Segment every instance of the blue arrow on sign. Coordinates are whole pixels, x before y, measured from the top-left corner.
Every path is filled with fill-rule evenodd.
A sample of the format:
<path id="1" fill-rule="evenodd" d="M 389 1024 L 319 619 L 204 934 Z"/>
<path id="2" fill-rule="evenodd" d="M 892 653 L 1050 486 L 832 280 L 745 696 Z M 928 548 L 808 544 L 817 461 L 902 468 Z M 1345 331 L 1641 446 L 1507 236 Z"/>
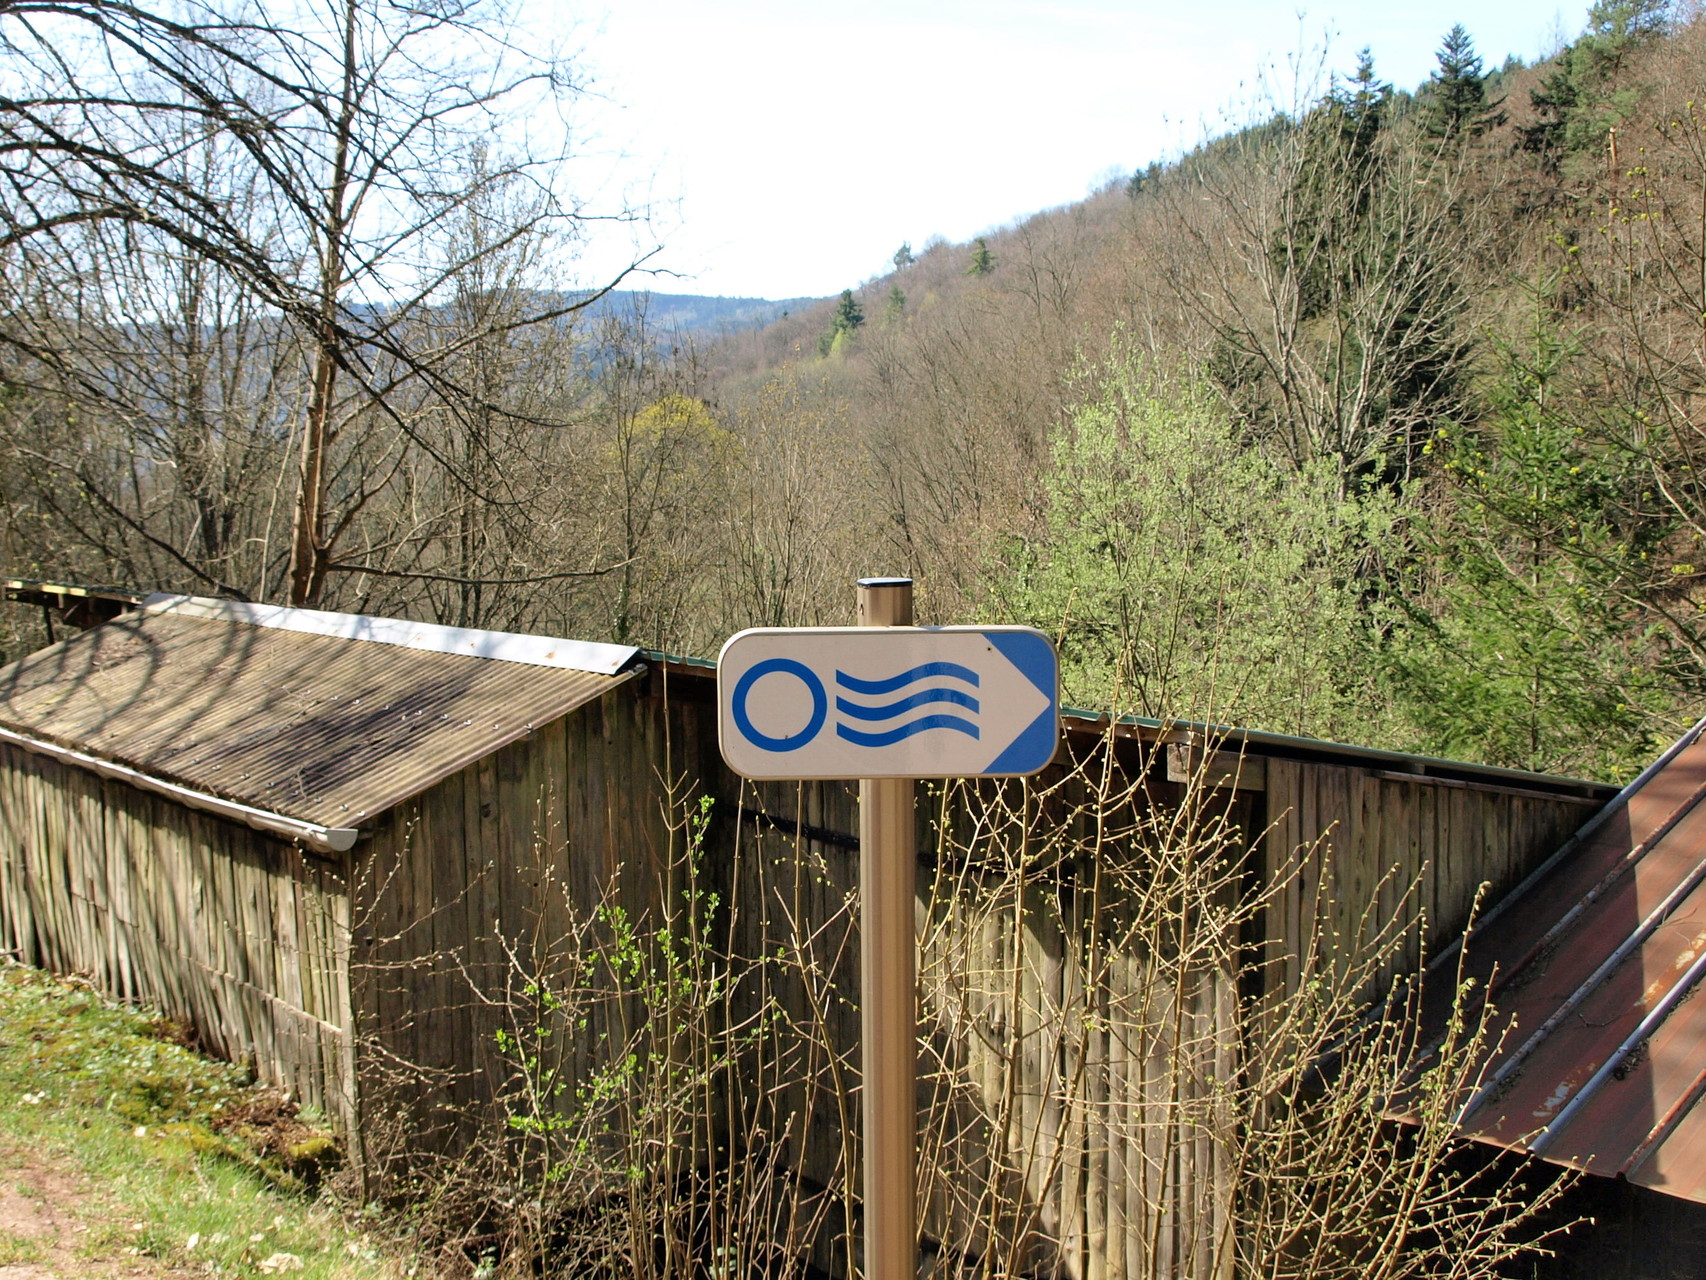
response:
<path id="1" fill-rule="evenodd" d="M 1034 762 L 1041 757 L 1045 765 L 1053 756 L 1059 736 L 1058 657 L 1048 637 L 1039 632 L 1027 629 L 1008 631 L 985 631 L 981 633 L 1046 699 L 1048 704 L 1036 717 L 989 765 L 986 772 L 992 775 L 1028 774 L 1042 767 Z"/>

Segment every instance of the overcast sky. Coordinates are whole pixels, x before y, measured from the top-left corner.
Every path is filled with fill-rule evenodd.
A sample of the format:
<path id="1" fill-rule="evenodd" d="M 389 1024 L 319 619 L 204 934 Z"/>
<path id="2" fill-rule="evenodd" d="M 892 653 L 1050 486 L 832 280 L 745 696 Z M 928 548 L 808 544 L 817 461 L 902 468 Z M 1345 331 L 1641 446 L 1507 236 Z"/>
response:
<path id="1" fill-rule="evenodd" d="M 580 116 L 608 200 L 619 191 L 654 202 L 664 251 L 652 262 L 680 275 L 652 280 L 655 291 L 779 297 L 828 295 L 883 271 L 903 240 L 918 248 L 934 234 L 959 241 L 1039 210 L 1079 199 L 1114 174 L 1165 158 L 1247 116 L 1265 78 L 1288 94 L 1293 62 L 1315 63 L 1325 42 L 1329 69 L 1346 73 L 1367 44 L 1382 78 L 1408 88 L 1426 79 L 1442 34 L 1461 20 L 1490 68 L 1512 53 L 1530 62 L 1580 31 L 1587 5 L 1538 0 L 1368 2 L 1347 0 L 1308 9 L 1254 0 L 852 0 L 832 6 L 806 0 L 629 0 L 615 7 L 587 10 L 568 38 L 581 48 L 599 95 Z M 590 280 L 627 251 L 619 232 L 597 238 L 583 265 Z M 529 23 L 548 24 L 555 5 L 529 6 Z"/>

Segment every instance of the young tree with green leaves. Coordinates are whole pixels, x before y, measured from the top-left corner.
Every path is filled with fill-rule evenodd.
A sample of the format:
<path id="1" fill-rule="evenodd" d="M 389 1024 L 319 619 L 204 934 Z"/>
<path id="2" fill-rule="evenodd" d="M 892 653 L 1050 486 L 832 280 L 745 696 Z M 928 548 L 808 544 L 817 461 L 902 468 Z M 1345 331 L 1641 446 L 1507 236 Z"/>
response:
<path id="1" fill-rule="evenodd" d="M 988 579 L 1001 616 L 1030 622 L 1058 637 L 1066 695 L 1084 705 L 1120 705 L 1157 718 L 1187 716 L 1368 743 L 1380 739 L 1365 565 L 1384 559 L 1394 534 L 1392 503 L 1382 495 L 1342 494 L 1334 470 L 1326 461 L 1297 470 L 1249 448 L 1207 388 L 1166 378 L 1123 340 L 1105 364 L 1081 375 L 1082 396 L 1068 423 L 1054 434 L 1042 483 L 1040 527 L 1012 542 Z"/>

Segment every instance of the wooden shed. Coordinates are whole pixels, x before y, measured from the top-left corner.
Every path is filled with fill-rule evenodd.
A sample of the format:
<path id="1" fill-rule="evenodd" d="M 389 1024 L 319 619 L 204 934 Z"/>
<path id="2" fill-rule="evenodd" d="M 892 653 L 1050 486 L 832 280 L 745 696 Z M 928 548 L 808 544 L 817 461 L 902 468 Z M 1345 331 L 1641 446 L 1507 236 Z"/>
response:
<path id="1" fill-rule="evenodd" d="M 29 963 L 85 974 L 121 998 L 149 1001 L 192 1020 L 209 1047 L 322 1108 L 347 1132 L 361 1129 L 354 1037 L 369 1004 L 382 998 L 351 982 L 353 925 L 371 910 L 352 889 L 354 868 L 402 837 L 396 806 L 478 768 L 507 745 L 534 735 L 633 676 L 639 667 L 634 649 L 181 597 L 151 597 L 140 609 L 75 635 L 0 671 L 0 948 Z M 435 827 L 412 842 L 428 886 L 431 866 L 474 858 L 493 838 L 476 813 L 472 826 L 452 832 Z"/>
<path id="2" fill-rule="evenodd" d="M 832 1238 L 851 1238 L 835 1187 L 854 1185 L 847 1091 L 857 1073 L 856 790 L 852 783 L 748 784 L 726 773 L 717 754 L 712 666 L 621 647 L 181 597 L 150 597 L 142 607 L 0 669 L 0 950 L 192 1019 L 209 1045 L 326 1110 L 368 1162 L 382 1122 L 406 1111 L 419 1142 L 453 1150 L 480 1111 L 515 1085 L 513 1006 L 552 946 L 586 923 L 676 919 L 708 885 L 725 918 L 724 952 L 759 958 L 806 947 L 813 956 L 724 1001 L 730 1025 L 752 1025 L 751 1000 L 807 1011 L 831 1087 L 765 1083 L 770 1164 L 817 1193 L 820 1230 L 785 1246 L 830 1274 L 851 1269 Z M 1213 1158 L 1169 1175 L 1158 1199 L 1143 1190 L 1144 1151 L 1121 1128 L 1146 1105 L 1142 1070 L 1107 1041 L 1065 1031 L 996 1080 L 982 1045 L 991 1035 L 1033 1036 L 1087 985 L 1079 939 L 1097 909 L 1081 859 L 1025 876 L 1016 899 L 973 918 L 954 905 L 983 870 L 948 849 L 975 848 L 988 790 L 933 792 L 920 814 L 925 1050 L 967 1080 L 965 1099 L 1004 1090 L 1026 1114 L 1026 1148 L 1047 1152 L 1050 1176 L 1030 1185 L 1027 1260 L 1055 1251 L 1066 1274 L 1135 1275 L 1156 1248 L 1184 1260 L 1216 1233 Z M 1086 753 L 1106 752 L 1159 812 L 1208 787 L 1264 877 L 1303 854 L 1304 870 L 1266 912 L 1255 946 L 1282 973 L 1314 924 L 1353 935 L 1383 884 L 1417 886 L 1390 909 L 1425 914 L 1435 939 L 1460 931 L 1479 888 L 1515 885 L 1614 793 L 1598 784 L 1245 731 L 1074 714 L 1042 794 Z M 992 1247 L 964 1185 L 989 1175 L 989 1121 L 957 1118 L 963 1148 L 944 1158 L 923 1225 L 942 1250 Z M 609 1010 L 573 1025 L 562 1078 L 585 1082 L 623 1014 Z M 971 993 L 949 980 L 972 956 L 1012 976 L 1011 990 Z M 704 1159 L 728 1159 L 730 1136 L 755 1128 L 726 1116 Z M 1055 1106 L 1065 1079 L 1099 1081 L 1073 1108 Z M 1205 987 L 1196 1015 L 1212 1023 L 1221 994 Z M 1048 924 L 1027 903 L 1046 895 Z M 1050 823 L 1051 799 L 1030 820 Z"/>

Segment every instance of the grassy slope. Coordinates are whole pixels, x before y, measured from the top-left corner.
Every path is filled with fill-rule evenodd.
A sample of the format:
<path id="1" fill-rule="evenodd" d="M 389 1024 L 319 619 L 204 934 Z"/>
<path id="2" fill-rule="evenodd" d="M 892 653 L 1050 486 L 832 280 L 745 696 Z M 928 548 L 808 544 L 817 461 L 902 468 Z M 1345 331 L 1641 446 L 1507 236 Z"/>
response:
<path id="1" fill-rule="evenodd" d="M 276 1097 L 246 1085 L 238 1068 L 206 1059 L 171 1041 L 169 1024 L 112 1003 L 84 985 L 10 965 L 0 968 L 0 1170 L 0 1202 L 14 1208 L 0 1219 L 0 1271 L 19 1266 L 28 1274 L 117 1269 L 126 1274 L 284 1274 L 357 1280 L 415 1270 L 383 1256 L 370 1238 L 298 1188 L 324 1144 L 284 1110 L 282 1128 Z M 277 1139 L 281 1130 L 299 1153 L 294 1163 Z M 53 1233 L 40 1230 L 41 1222 L 64 1224 Z"/>

